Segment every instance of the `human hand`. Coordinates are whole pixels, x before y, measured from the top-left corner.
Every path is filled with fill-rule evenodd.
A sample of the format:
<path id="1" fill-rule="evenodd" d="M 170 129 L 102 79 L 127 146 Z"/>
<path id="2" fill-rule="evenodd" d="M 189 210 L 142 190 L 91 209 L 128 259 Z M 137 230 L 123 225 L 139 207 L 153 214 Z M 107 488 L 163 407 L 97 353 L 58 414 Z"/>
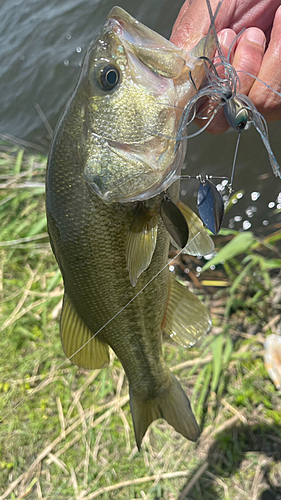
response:
<path id="1" fill-rule="evenodd" d="M 280 93 L 281 89 L 281 0 L 267 0 L 260 2 L 253 0 L 224 0 L 215 22 L 218 35 L 223 52 L 226 56 L 230 46 L 236 35 L 244 28 L 247 28 L 236 44 L 231 61 L 239 75 L 241 86 L 239 92 L 249 96 L 253 103 L 261 114 L 269 121 L 281 120 L 281 98 L 260 82 L 246 73 L 254 75 Z M 189 51 L 197 40 L 209 31 L 210 21 L 206 0 L 186 0 L 174 25 L 171 40 L 176 45 Z M 229 127 L 224 115 L 220 111 L 207 129 L 211 133 L 222 133 Z M 214 13 L 219 0 L 210 0 L 213 13 Z M 208 104 L 204 103 L 204 114 L 208 109 Z"/>

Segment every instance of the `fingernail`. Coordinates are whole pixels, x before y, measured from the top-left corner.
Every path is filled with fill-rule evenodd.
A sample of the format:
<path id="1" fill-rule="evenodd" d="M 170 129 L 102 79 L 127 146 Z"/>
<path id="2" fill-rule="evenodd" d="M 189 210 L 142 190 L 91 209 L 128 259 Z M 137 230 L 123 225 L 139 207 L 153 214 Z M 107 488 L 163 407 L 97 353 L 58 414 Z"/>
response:
<path id="1" fill-rule="evenodd" d="M 251 29 L 247 29 L 244 35 L 249 42 L 255 43 L 262 46 L 264 48 L 265 48 L 266 40 L 264 33 L 258 28 L 249 28 Z"/>
<path id="2" fill-rule="evenodd" d="M 229 29 L 225 29 L 220 32 L 218 36 L 219 38 L 220 44 L 226 48 L 224 49 L 229 49 L 235 37 L 235 33 L 231 30 Z"/>

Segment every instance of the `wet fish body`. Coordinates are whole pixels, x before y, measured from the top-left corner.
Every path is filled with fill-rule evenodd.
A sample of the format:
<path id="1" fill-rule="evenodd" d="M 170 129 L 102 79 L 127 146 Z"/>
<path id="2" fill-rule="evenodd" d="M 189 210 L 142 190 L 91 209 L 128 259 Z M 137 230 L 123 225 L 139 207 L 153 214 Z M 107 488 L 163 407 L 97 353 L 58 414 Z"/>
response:
<path id="1" fill-rule="evenodd" d="M 161 346 L 163 329 L 186 345 L 190 345 L 210 328 L 210 315 L 198 299 L 179 283 L 170 280 L 167 262 L 170 237 L 159 214 L 165 188 L 174 204 L 178 202 L 179 182 L 175 182 L 185 154 L 184 141 L 175 149 L 176 130 L 180 119 L 176 106 L 194 90 L 188 79 L 188 60 L 194 69 L 193 78 L 199 81 L 203 74 L 201 60 L 196 71 L 196 50 L 190 56 L 136 21 L 121 9 L 115 7 L 98 38 L 91 45 L 85 58 L 78 83 L 66 106 L 55 132 L 49 157 L 46 181 L 46 201 L 48 228 L 52 248 L 63 276 L 65 291 L 60 327 L 62 343 L 66 354 L 77 365 L 88 369 L 101 368 L 109 362 L 109 345 L 118 356 L 128 377 L 130 389 L 130 403 L 138 448 L 149 424 L 155 419 L 163 417 L 188 439 L 196 440 L 200 433 L 188 399 L 179 383 L 165 364 Z M 186 207 L 185 217 L 193 220 L 191 251 L 197 251 L 195 228 L 199 227 L 206 253 L 212 250 L 212 243 L 196 216 Z"/>

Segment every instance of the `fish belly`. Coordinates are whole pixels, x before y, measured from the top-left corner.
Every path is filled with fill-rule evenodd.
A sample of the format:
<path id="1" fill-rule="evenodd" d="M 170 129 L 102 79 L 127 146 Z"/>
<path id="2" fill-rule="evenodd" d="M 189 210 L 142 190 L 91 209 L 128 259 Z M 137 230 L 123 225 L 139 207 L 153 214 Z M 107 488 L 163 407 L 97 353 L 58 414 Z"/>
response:
<path id="1" fill-rule="evenodd" d="M 58 175 L 50 162 L 47 178 L 47 205 L 48 225 L 52 246 L 63 276 L 66 293 L 78 315 L 87 326 L 92 335 L 96 334 L 100 341 L 111 346 L 123 365 L 129 381 L 130 391 L 130 403 L 137 445 L 140 449 L 142 439 L 150 423 L 157 418 L 163 417 L 188 439 L 196 440 L 199 432 L 189 401 L 176 378 L 171 373 L 164 361 L 162 353 L 162 337 L 161 326 L 168 300 L 169 282 L 167 259 L 170 238 L 160 219 L 159 223 L 156 248 L 150 265 L 140 276 L 135 287 L 132 287 L 126 265 L 126 239 L 133 220 L 135 208 L 133 204 L 119 204 L 105 205 L 91 190 L 81 177 L 71 176 L 65 182 L 63 175 Z"/>

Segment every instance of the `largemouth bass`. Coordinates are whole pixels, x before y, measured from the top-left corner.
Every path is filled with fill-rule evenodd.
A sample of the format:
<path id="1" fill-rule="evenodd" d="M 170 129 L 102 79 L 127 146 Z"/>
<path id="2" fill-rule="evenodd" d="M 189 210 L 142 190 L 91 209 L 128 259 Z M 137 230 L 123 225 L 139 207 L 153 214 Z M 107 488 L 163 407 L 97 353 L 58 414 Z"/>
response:
<path id="1" fill-rule="evenodd" d="M 89 369 L 100 368 L 109 363 L 109 345 L 121 361 L 129 381 L 131 410 L 137 444 L 139 448 L 148 426 L 155 419 L 163 417 L 181 434 L 192 441 L 198 438 L 199 430 L 188 399 L 178 381 L 171 373 L 164 361 L 161 344 L 163 330 L 185 345 L 191 345 L 211 327 L 210 315 L 198 298 L 174 280 L 170 281 L 167 264 L 170 235 L 181 231 L 181 227 L 177 228 L 177 209 L 189 223 L 189 252 L 196 254 L 211 253 L 213 244 L 196 215 L 182 204 L 177 205 L 179 193 L 179 173 L 185 153 L 185 142 L 176 142 L 176 133 L 182 107 L 195 91 L 193 83 L 188 79 L 191 67 L 194 82 L 199 86 L 204 76 L 203 61 L 197 58 L 210 50 L 203 40 L 188 54 L 138 22 L 117 6 L 110 13 L 102 31 L 88 49 L 77 85 L 56 127 L 49 156 L 46 183 L 46 200 L 48 227 L 52 248 L 63 276 L 65 291 L 60 326 L 61 338 L 65 353 L 76 365 Z"/>

